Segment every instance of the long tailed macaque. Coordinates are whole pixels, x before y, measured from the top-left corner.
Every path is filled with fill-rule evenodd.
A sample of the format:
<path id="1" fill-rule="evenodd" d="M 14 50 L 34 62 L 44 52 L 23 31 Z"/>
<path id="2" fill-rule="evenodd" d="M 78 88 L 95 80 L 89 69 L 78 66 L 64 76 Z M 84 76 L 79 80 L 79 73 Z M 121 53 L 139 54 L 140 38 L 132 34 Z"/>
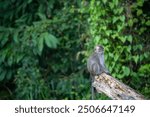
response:
<path id="1" fill-rule="evenodd" d="M 100 45 L 98 46 L 96 46 L 94 52 L 89 58 L 87 62 L 87 68 L 90 73 L 91 79 L 91 91 L 92 95 L 91 97 L 93 101 L 95 95 L 94 88 L 92 85 L 92 84 L 94 81 L 94 77 L 101 74 L 101 73 L 105 73 L 109 74 L 109 71 L 106 69 L 104 61 L 104 48 Z"/>

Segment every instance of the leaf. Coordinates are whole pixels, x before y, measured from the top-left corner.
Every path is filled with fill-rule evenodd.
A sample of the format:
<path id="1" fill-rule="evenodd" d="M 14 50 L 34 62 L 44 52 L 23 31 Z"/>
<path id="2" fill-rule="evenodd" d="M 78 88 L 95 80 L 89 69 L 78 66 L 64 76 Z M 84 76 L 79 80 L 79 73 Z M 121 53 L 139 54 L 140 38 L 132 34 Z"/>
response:
<path id="1" fill-rule="evenodd" d="M 116 22 L 118 19 L 118 17 L 113 17 L 113 23 L 117 23 Z"/>
<path id="2" fill-rule="evenodd" d="M 117 61 L 119 57 L 119 54 L 115 54 L 114 61 Z"/>
<path id="3" fill-rule="evenodd" d="M 107 39 L 103 39 L 103 43 L 106 44 L 108 44 L 108 40 Z"/>
<path id="4" fill-rule="evenodd" d="M 32 1 L 33 0 L 28 0 L 27 2 L 29 5 Z"/>
<path id="5" fill-rule="evenodd" d="M 144 0 L 137 0 L 137 5 L 141 7 L 143 6 Z"/>
<path id="6" fill-rule="evenodd" d="M 1 81 L 5 78 L 6 74 L 6 70 L 1 70 L 0 73 L 0 81 Z"/>
<path id="7" fill-rule="evenodd" d="M 123 29 L 123 25 L 117 25 L 117 31 L 119 32 Z"/>
<path id="8" fill-rule="evenodd" d="M 22 54 L 18 54 L 18 56 L 16 56 L 16 63 L 18 63 L 23 59 L 24 55 Z"/>
<path id="9" fill-rule="evenodd" d="M 109 6 L 112 10 L 114 7 L 114 3 L 109 2 Z"/>
<path id="10" fill-rule="evenodd" d="M 128 21 L 128 24 L 131 28 L 133 25 L 133 21 L 131 19 Z"/>
<path id="11" fill-rule="evenodd" d="M 120 37 L 120 39 L 124 44 L 126 40 L 126 38 L 124 37 Z"/>
<path id="12" fill-rule="evenodd" d="M 144 53 L 144 57 L 147 58 L 149 57 L 149 53 Z"/>
<path id="13" fill-rule="evenodd" d="M 3 62 L 4 62 L 5 59 L 7 55 L 7 50 L 3 51 L 0 51 L 0 61 Z"/>
<path id="14" fill-rule="evenodd" d="M 141 27 L 139 33 L 140 34 L 141 34 L 147 29 L 145 27 Z"/>
<path id="15" fill-rule="evenodd" d="M 19 19 L 15 20 L 15 23 L 24 23 L 26 21 L 28 16 L 26 15 L 28 14 L 23 14 L 25 15 L 22 15 Z"/>
<path id="16" fill-rule="evenodd" d="M 149 19 L 146 23 L 147 26 L 150 26 L 150 21 Z"/>
<path id="17" fill-rule="evenodd" d="M 127 39 L 131 44 L 132 40 L 133 40 L 131 35 L 130 34 L 127 38 Z"/>
<path id="18" fill-rule="evenodd" d="M 9 32 L 7 33 L 3 33 L 0 45 L 1 46 L 3 47 L 8 41 L 9 39 L 8 35 L 9 37 Z"/>
<path id="19" fill-rule="evenodd" d="M 12 66 L 13 63 L 13 59 L 12 55 L 11 55 L 8 60 L 8 65 L 11 66 Z"/>
<path id="20" fill-rule="evenodd" d="M 130 54 L 131 50 L 131 45 L 127 46 L 127 50 Z"/>
<path id="21" fill-rule="evenodd" d="M 137 12 L 137 16 L 140 16 L 143 12 L 140 8 Z"/>
<path id="22" fill-rule="evenodd" d="M 133 60 L 135 61 L 136 65 L 139 59 L 139 56 L 137 55 L 138 56 L 133 56 Z"/>
<path id="23" fill-rule="evenodd" d="M 141 62 L 144 58 L 144 55 L 140 55 L 140 60 Z"/>
<path id="24" fill-rule="evenodd" d="M 102 0 L 103 3 L 106 4 L 107 0 Z"/>
<path id="25" fill-rule="evenodd" d="M 13 39 L 16 44 L 18 41 L 18 31 L 15 30 L 14 34 L 13 35 Z"/>
<path id="26" fill-rule="evenodd" d="M 136 46 L 138 47 L 137 48 L 140 50 L 144 49 L 142 48 L 144 47 L 140 44 Z"/>
<path id="27" fill-rule="evenodd" d="M 109 53 L 109 57 L 114 58 L 114 55 L 111 53 Z"/>
<path id="28" fill-rule="evenodd" d="M 58 43 L 58 42 L 57 38 L 47 32 L 46 32 L 44 37 L 45 41 L 45 44 L 50 48 L 56 48 Z"/>
<path id="29" fill-rule="evenodd" d="M 121 74 L 117 74 L 116 77 L 120 79 L 121 79 L 125 76 Z"/>
<path id="30" fill-rule="evenodd" d="M 105 32 L 107 36 L 110 36 L 111 32 L 111 31 L 108 30 Z"/>
<path id="31" fill-rule="evenodd" d="M 128 67 L 124 67 L 124 74 L 125 76 L 129 76 L 130 73 L 130 69 Z"/>
<path id="32" fill-rule="evenodd" d="M 114 0 L 113 2 L 114 2 L 117 7 L 118 4 L 118 0 Z"/>
<path id="33" fill-rule="evenodd" d="M 39 12 L 38 14 L 37 12 L 37 14 L 41 20 L 46 20 L 46 18 L 45 14 L 43 14 Z"/>
<path id="34" fill-rule="evenodd" d="M 140 72 L 138 73 L 142 73 L 146 74 L 150 73 L 150 64 L 147 64 L 143 65 L 140 67 L 138 71 Z"/>
<path id="35" fill-rule="evenodd" d="M 123 11 L 123 7 L 119 8 L 118 7 L 118 12 L 120 15 Z"/>
<path id="36" fill-rule="evenodd" d="M 39 49 L 38 53 L 40 56 L 43 50 L 44 42 L 44 38 L 39 38 L 37 45 L 38 47 L 38 51 Z"/>
<path id="37" fill-rule="evenodd" d="M 52 47 L 55 48 L 57 47 L 58 42 L 57 38 L 50 34 L 49 35 L 50 40 L 51 38 Z"/>
<path id="38" fill-rule="evenodd" d="M 123 14 L 121 17 L 120 15 L 120 19 L 123 23 L 125 20 L 125 16 Z"/>

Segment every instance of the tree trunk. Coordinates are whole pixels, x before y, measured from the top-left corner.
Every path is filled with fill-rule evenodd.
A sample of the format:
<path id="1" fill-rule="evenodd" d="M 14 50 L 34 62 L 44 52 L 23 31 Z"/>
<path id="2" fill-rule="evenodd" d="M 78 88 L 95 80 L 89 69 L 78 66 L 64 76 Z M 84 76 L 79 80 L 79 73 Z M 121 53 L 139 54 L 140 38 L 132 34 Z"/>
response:
<path id="1" fill-rule="evenodd" d="M 118 80 L 109 75 L 105 74 L 107 73 L 102 73 L 101 75 L 97 76 L 96 75 L 93 83 L 92 86 L 95 87 L 98 93 L 103 93 L 107 95 L 109 97 L 114 100 L 142 100 L 144 99 L 144 95 L 143 97 L 142 95 L 137 93 L 135 90 L 124 84 Z"/>

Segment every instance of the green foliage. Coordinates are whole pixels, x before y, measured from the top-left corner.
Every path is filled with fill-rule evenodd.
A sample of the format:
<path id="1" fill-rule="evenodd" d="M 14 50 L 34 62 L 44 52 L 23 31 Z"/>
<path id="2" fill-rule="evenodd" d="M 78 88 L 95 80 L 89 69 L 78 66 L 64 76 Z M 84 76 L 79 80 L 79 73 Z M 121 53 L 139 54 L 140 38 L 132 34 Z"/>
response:
<path id="1" fill-rule="evenodd" d="M 34 66 L 35 61 L 34 59 L 24 58 L 25 59 L 21 62 L 23 62 L 23 66 L 17 70 L 16 81 L 17 86 L 16 89 L 16 99 L 48 99 L 49 97 L 50 92 L 43 79 L 40 78 L 42 77 L 39 70 L 36 66 L 36 63 Z M 19 92 L 21 93 L 18 93 Z"/>
<path id="2" fill-rule="evenodd" d="M 82 6 L 80 1 L 74 1 L 72 4 L 68 1 L 51 0 L 41 1 L 33 1 L 35 0 L 23 1 L 24 0 L 18 1 L 15 0 L 11 1 L 0 2 L 0 8 L 3 13 L 4 14 L 0 14 L 0 25 L 1 23 L 0 32 L 0 70 L 0 78 L 1 84 L 5 84 L 5 82 L 12 83 L 15 88 L 9 87 L 9 85 L 5 86 L 11 91 L 11 98 L 16 99 L 82 99 L 80 98 L 89 99 L 90 95 L 78 91 L 78 89 L 75 89 L 76 86 L 82 89 L 85 89 L 88 94 L 89 92 L 88 87 L 83 87 L 83 84 L 79 84 L 85 82 L 89 83 L 89 80 L 83 79 L 83 75 L 84 67 L 80 60 L 82 59 L 78 52 L 82 54 L 83 43 L 80 43 L 85 41 L 86 34 L 84 34 L 86 25 L 83 24 L 88 21 L 85 20 L 87 16 L 81 13 Z M 51 87 L 53 81 L 55 88 Z M 70 92 L 66 91 L 70 87 Z M 78 75 L 71 75 L 76 73 Z M 65 78 L 67 80 L 62 80 Z M 78 82 L 74 83 L 71 82 Z"/>
<path id="3" fill-rule="evenodd" d="M 12 0 L 8 1 L 0 1 L 0 95 L 2 95 L 0 99 L 90 99 L 90 84 L 89 75 L 86 69 L 86 62 L 87 58 L 96 44 L 102 44 L 105 49 L 105 59 L 107 67 L 114 77 L 116 77 L 138 90 L 148 98 L 150 94 L 149 89 L 150 89 L 149 74 L 149 59 L 150 55 L 149 50 L 150 49 L 149 32 L 150 21 L 149 14 L 149 9 L 147 9 L 150 4 L 146 0 L 144 1 L 138 0 L 134 2 L 133 1 L 105 0 L 75 0 L 71 1 L 63 0 L 65 1 L 57 0 L 26 0 L 28 1 L 20 0 Z M 97 95 L 97 99 L 109 99 L 104 95 Z"/>
<path id="4" fill-rule="evenodd" d="M 96 45 L 100 44 L 104 46 L 105 50 L 105 55 L 106 65 L 114 77 L 116 77 L 122 80 L 133 87 L 133 88 L 137 89 L 147 96 L 148 96 L 147 89 L 148 91 L 150 83 L 146 83 L 147 79 L 149 76 L 149 72 L 145 72 L 149 69 L 147 66 L 149 62 L 148 56 L 149 58 L 150 56 L 149 49 L 149 39 L 148 41 L 149 35 L 148 25 L 149 19 L 148 12 L 145 8 L 147 3 L 147 1 L 143 1 L 137 0 L 136 2 L 128 1 L 109 0 L 104 0 L 100 1 L 92 0 L 91 4 L 90 5 L 90 16 L 89 21 L 90 25 L 90 29 L 89 31 L 91 35 L 91 38 L 86 44 L 89 50 L 90 50 Z M 141 86 L 148 87 L 145 89 L 141 88 Z"/>

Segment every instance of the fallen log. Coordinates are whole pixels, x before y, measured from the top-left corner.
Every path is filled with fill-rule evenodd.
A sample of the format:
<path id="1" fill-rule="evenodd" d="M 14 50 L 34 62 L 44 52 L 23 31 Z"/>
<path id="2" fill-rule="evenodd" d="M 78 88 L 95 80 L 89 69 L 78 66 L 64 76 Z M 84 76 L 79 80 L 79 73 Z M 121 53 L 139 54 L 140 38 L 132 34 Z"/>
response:
<path id="1" fill-rule="evenodd" d="M 144 98 L 144 96 L 136 92 L 135 90 L 128 86 L 123 83 L 115 78 L 112 77 L 112 76 L 105 74 L 107 73 L 102 73 L 101 75 L 95 76 L 94 81 L 92 84 L 93 88 L 94 86 L 95 88 L 96 89 L 98 93 L 103 93 L 107 95 L 109 97 L 114 100 L 143 100 Z"/>

